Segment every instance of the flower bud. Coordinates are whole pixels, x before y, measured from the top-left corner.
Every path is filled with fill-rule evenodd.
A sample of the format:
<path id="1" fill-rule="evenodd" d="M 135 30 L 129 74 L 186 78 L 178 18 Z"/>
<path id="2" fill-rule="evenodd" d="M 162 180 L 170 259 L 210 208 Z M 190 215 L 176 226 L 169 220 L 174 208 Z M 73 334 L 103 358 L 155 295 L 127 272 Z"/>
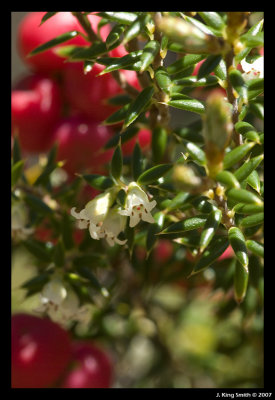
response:
<path id="1" fill-rule="evenodd" d="M 226 102 L 222 94 L 218 92 L 213 92 L 208 98 L 205 107 L 206 111 L 203 117 L 203 134 L 205 142 L 205 155 L 206 153 L 208 171 L 210 177 L 214 177 L 223 167 L 223 161 L 225 149 L 230 141 L 233 129 L 233 124 L 231 118 L 231 109 L 229 103 Z"/>
<path id="2" fill-rule="evenodd" d="M 157 23 L 157 28 L 171 39 L 177 43 L 181 44 L 186 52 L 196 54 L 206 53 L 209 54 L 218 54 L 222 52 L 224 48 L 225 43 L 222 38 L 218 38 L 213 35 L 204 32 L 192 24 L 186 21 L 179 18 L 171 17 L 162 17 Z"/>

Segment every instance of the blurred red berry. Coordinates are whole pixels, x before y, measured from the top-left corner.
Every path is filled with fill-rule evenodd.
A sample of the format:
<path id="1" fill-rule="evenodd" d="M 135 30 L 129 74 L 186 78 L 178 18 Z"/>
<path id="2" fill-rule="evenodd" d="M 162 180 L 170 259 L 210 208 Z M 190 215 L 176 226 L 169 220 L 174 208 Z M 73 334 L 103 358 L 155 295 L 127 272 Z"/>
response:
<path id="1" fill-rule="evenodd" d="M 113 366 L 110 358 L 105 352 L 93 344 L 82 341 L 77 341 L 72 343 L 72 370 L 68 372 L 68 373 L 60 387 L 65 388 L 111 388 L 113 377 Z"/>
<path id="2" fill-rule="evenodd" d="M 154 249 L 154 258 L 157 263 L 164 263 L 166 262 L 172 257 L 174 249 L 173 244 L 171 241 L 164 239 L 160 239 L 157 243 L 156 247 Z"/>
<path id="3" fill-rule="evenodd" d="M 64 73 L 64 97 L 75 113 L 77 111 L 95 119 L 102 121 L 119 108 L 113 105 L 108 104 L 108 99 L 119 94 L 123 93 L 123 90 L 110 73 L 105 74 L 101 76 L 97 76 L 106 66 L 95 63 L 90 71 L 86 73 L 83 72 L 83 63 L 69 63 Z M 140 89 L 138 79 L 135 71 L 125 70 L 121 70 L 120 72 L 128 82 L 129 84 L 133 85 L 136 89 Z M 128 53 L 123 46 L 119 46 L 110 52 L 110 56 L 120 58 Z"/>
<path id="4" fill-rule="evenodd" d="M 59 12 L 40 25 L 42 17 L 47 13 L 45 12 L 29 12 L 22 21 L 19 27 L 17 40 L 19 53 L 26 64 L 35 71 L 51 73 L 52 72 L 62 70 L 67 67 L 67 63 L 64 63 L 64 58 L 57 55 L 55 49 L 61 46 L 68 45 L 75 45 L 88 46 L 90 43 L 86 41 L 83 37 L 79 35 L 67 41 L 63 44 L 54 47 L 46 51 L 31 57 L 26 57 L 30 52 L 40 45 L 60 35 L 70 31 L 77 31 L 84 32 L 76 17 L 71 14 L 71 12 Z M 100 17 L 93 15 L 88 15 L 88 19 L 96 33 L 98 24 L 101 19 Z M 102 36 L 105 40 L 110 29 L 108 26 L 104 26 L 101 30 Z"/>
<path id="5" fill-rule="evenodd" d="M 11 93 L 11 114 L 12 130 L 13 134 L 18 133 L 20 144 L 23 150 L 30 152 L 41 152 L 48 151 L 52 144 L 53 132 L 53 127 L 60 117 L 61 113 L 62 104 L 59 86 L 52 78 L 37 74 L 27 76 L 20 80 Z"/>
<path id="6" fill-rule="evenodd" d="M 70 350 L 70 339 L 68 333 L 55 323 L 49 320 L 26 314 L 16 314 L 12 316 L 11 331 L 11 356 L 12 378 L 12 388 L 45 388 L 54 384 L 64 371 L 71 357 Z"/>
<path id="7" fill-rule="evenodd" d="M 66 161 L 63 167 L 69 174 L 80 173 L 86 171 L 97 173 L 103 173 L 105 169 L 104 165 L 111 160 L 113 150 L 103 151 L 103 147 L 113 135 L 111 128 L 107 126 L 103 126 L 99 123 L 86 117 L 75 116 L 64 118 L 59 121 L 54 130 L 53 135 L 58 146 L 57 157 L 57 161 Z"/>

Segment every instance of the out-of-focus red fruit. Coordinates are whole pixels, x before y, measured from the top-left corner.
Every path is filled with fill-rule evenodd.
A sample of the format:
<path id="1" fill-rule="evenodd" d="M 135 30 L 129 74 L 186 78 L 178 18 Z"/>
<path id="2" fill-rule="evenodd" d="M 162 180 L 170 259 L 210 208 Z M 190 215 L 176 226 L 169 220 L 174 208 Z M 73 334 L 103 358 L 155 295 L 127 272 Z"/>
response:
<path id="1" fill-rule="evenodd" d="M 55 323 L 49 320 L 26 314 L 16 314 L 12 316 L 11 331 L 11 356 L 12 378 L 12 388 L 46 388 L 55 383 L 64 371 L 70 360 L 71 355 L 70 350 L 70 339 L 68 333 Z"/>
<path id="2" fill-rule="evenodd" d="M 64 73 L 64 96 L 74 111 L 77 111 L 95 119 L 102 121 L 112 114 L 118 107 L 106 103 L 108 99 L 123 92 L 120 86 L 109 72 L 101 76 L 97 76 L 105 67 L 96 63 L 94 65 L 91 71 L 84 74 L 82 63 L 69 63 Z M 135 71 L 125 70 L 120 71 L 129 84 L 130 84 L 140 91 L 140 87 L 137 76 Z M 128 53 L 126 51 L 121 45 L 119 47 L 110 52 L 110 56 L 117 57 L 121 57 Z"/>
<path id="3" fill-rule="evenodd" d="M 164 239 L 160 239 L 157 244 L 154 250 L 154 259 L 157 263 L 161 263 L 162 264 L 166 262 L 172 257 L 173 251 L 174 251 L 172 242 L 168 240 Z"/>
<path id="4" fill-rule="evenodd" d="M 80 173 L 86 171 L 97 173 L 102 173 L 106 171 L 104 165 L 111 160 L 111 158 L 114 150 L 102 151 L 103 147 L 113 135 L 110 127 L 101 125 L 97 122 L 86 117 L 75 116 L 64 118 L 59 121 L 54 130 L 54 135 L 55 141 L 58 145 L 57 158 L 58 161 L 66 161 L 63 167 L 69 174 Z"/>
<path id="5" fill-rule="evenodd" d="M 29 75 L 20 80 L 11 93 L 11 121 L 13 134 L 18 133 L 19 139 L 22 149 L 28 152 L 41 152 L 48 151 L 52 144 L 53 133 L 52 132 L 53 127 L 60 117 L 61 113 L 62 105 L 60 90 L 58 84 L 51 78 L 40 75 Z"/>
<path id="6" fill-rule="evenodd" d="M 55 49 L 64 45 L 77 45 L 86 46 L 90 44 L 83 37 L 79 35 L 60 45 L 31 57 L 26 57 L 30 52 L 40 45 L 58 36 L 67 32 L 76 30 L 84 33 L 83 29 L 79 23 L 76 17 L 71 14 L 71 12 L 59 12 L 40 25 L 42 17 L 47 13 L 45 12 L 29 12 L 22 21 L 19 27 L 17 40 L 19 53 L 25 63 L 35 71 L 51 73 L 52 72 L 66 69 L 67 63 L 64 63 L 64 59 L 56 54 Z M 88 15 L 88 19 L 96 33 L 98 24 L 101 19 L 100 17 L 93 15 Z M 104 40 L 105 40 L 110 30 L 109 26 L 103 26 L 101 29 L 101 34 Z"/>
<path id="7" fill-rule="evenodd" d="M 138 142 L 141 148 L 141 149 L 145 149 L 149 147 L 151 142 L 151 131 L 147 129 L 141 129 L 135 137 L 128 141 L 123 144 L 122 143 L 122 147 L 123 155 L 131 155 L 133 152 L 136 143 Z"/>
<path id="8" fill-rule="evenodd" d="M 73 343 L 72 344 L 72 354 L 73 368 L 66 377 L 60 387 L 65 388 L 111 388 L 113 377 L 113 366 L 109 357 L 104 351 L 89 342 L 78 341 Z"/>

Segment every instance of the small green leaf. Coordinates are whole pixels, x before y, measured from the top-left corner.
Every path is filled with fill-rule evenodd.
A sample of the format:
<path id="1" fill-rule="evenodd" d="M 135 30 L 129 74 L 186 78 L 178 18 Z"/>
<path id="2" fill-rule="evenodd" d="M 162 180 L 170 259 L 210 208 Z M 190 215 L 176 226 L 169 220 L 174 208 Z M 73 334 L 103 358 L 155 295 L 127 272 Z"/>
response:
<path id="1" fill-rule="evenodd" d="M 218 83 L 218 79 L 216 76 L 210 75 L 208 77 L 202 78 L 198 80 L 196 76 L 191 76 L 179 79 L 173 80 L 173 85 L 181 85 L 185 87 L 195 87 L 208 86 L 215 85 Z"/>
<path id="2" fill-rule="evenodd" d="M 207 216 L 205 215 L 198 215 L 200 216 L 191 217 L 181 221 L 175 223 L 169 226 L 159 233 L 162 235 L 164 235 L 172 233 L 180 233 L 200 228 L 204 226 L 206 219 L 207 221 Z"/>
<path id="3" fill-rule="evenodd" d="M 111 161 L 111 170 L 110 170 L 112 177 L 116 180 L 118 180 L 121 176 L 123 164 L 123 159 L 121 147 L 121 141 L 120 141 L 115 150 Z"/>
<path id="4" fill-rule="evenodd" d="M 11 185 L 12 187 L 16 184 L 22 173 L 25 161 L 26 160 L 20 160 L 16 162 L 16 163 L 12 165 L 11 174 Z"/>
<path id="5" fill-rule="evenodd" d="M 121 69 L 128 69 L 126 68 L 130 66 L 133 67 L 138 61 L 139 63 L 139 70 L 141 65 L 140 61 L 142 53 L 142 51 L 136 51 L 125 55 L 125 56 L 121 57 L 103 58 L 98 59 L 97 62 L 100 64 L 106 65 L 107 63 L 107 67 L 104 70 L 99 73 L 99 76 Z"/>
<path id="6" fill-rule="evenodd" d="M 132 157 L 132 166 L 131 164 L 132 170 L 132 174 L 135 181 L 137 181 L 143 170 L 143 160 L 140 146 L 138 142 L 135 145 Z"/>
<path id="7" fill-rule="evenodd" d="M 167 72 L 171 75 L 176 74 L 183 71 L 191 66 L 195 65 L 196 64 L 202 60 L 206 58 L 206 55 L 192 54 L 188 54 L 173 63 L 172 63 L 166 68 Z"/>
<path id="8" fill-rule="evenodd" d="M 252 148 L 255 144 L 254 142 L 249 142 L 241 145 L 235 148 L 229 152 L 225 154 L 224 160 L 223 161 L 224 169 L 228 169 L 230 168 L 241 160 Z"/>
<path id="9" fill-rule="evenodd" d="M 255 170 L 247 177 L 246 181 L 250 186 L 260 194 L 262 194 L 261 191 L 261 184 L 259 176 L 256 170 Z"/>
<path id="10" fill-rule="evenodd" d="M 160 49 L 160 45 L 158 41 L 151 40 L 153 41 L 150 41 L 144 46 L 142 55 L 141 56 L 140 61 L 141 59 L 141 63 L 140 72 L 141 72 L 145 71 L 148 67 L 154 60 L 157 54 L 159 53 Z"/>
<path id="11" fill-rule="evenodd" d="M 159 164 L 143 172 L 138 178 L 137 183 L 143 185 L 147 185 L 155 182 L 156 181 L 170 170 L 173 166 L 173 164 Z"/>
<path id="12" fill-rule="evenodd" d="M 228 171 L 221 171 L 216 175 L 215 179 L 222 184 L 228 187 L 229 188 L 240 188 L 240 185 L 238 180 L 233 173 L 232 173 Z"/>
<path id="13" fill-rule="evenodd" d="M 32 278 L 25 282 L 21 285 L 21 288 L 29 290 L 33 291 L 31 292 L 37 291 L 37 292 L 42 290 L 43 286 L 49 281 L 49 273 L 47 273 L 43 272 L 45 273 L 40 273 L 39 275 Z"/>
<path id="14" fill-rule="evenodd" d="M 248 282 L 248 278 L 249 274 L 248 269 L 243 266 L 238 260 L 236 260 L 234 278 L 234 292 L 235 298 L 238 303 L 242 302 L 246 294 Z"/>
<path id="15" fill-rule="evenodd" d="M 227 79 L 227 70 L 225 62 L 222 58 L 220 62 L 214 69 L 214 72 L 217 77 L 223 81 Z"/>
<path id="16" fill-rule="evenodd" d="M 263 258 L 264 256 L 264 248 L 263 244 L 260 243 L 254 240 L 247 240 L 246 243 L 247 249 L 251 251 L 254 254 L 258 256 Z"/>
<path id="17" fill-rule="evenodd" d="M 262 204 L 262 200 L 257 196 L 253 193 L 247 190 L 243 189 L 230 188 L 226 193 L 227 197 L 238 202 L 249 204 Z"/>
<path id="18" fill-rule="evenodd" d="M 64 245 L 67 250 L 71 249 L 74 245 L 73 233 L 71 221 L 70 217 L 66 211 L 63 215 L 61 222 L 61 232 Z"/>
<path id="19" fill-rule="evenodd" d="M 255 131 L 255 128 L 249 123 L 244 121 L 240 121 L 235 124 L 235 128 L 238 133 L 243 135 L 249 131 Z"/>
<path id="20" fill-rule="evenodd" d="M 198 13 L 207 25 L 208 25 L 218 30 L 222 30 L 224 28 L 225 24 L 221 16 L 216 12 L 198 12 Z"/>
<path id="21" fill-rule="evenodd" d="M 47 42 L 40 45 L 31 51 L 28 55 L 28 57 L 30 57 L 45 51 L 49 49 L 67 41 L 79 35 L 79 32 L 74 30 L 74 31 L 67 32 L 62 34 Z"/>
<path id="22" fill-rule="evenodd" d="M 92 61 L 99 56 L 106 53 L 108 50 L 105 43 L 100 41 L 94 41 L 92 45 L 88 47 L 86 46 L 81 46 L 72 53 L 70 59 L 71 60 L 75 61 L 92 60 Z"/>
<path id="23" fill-rule="evenodd" d="M 136 136 L 139 131 L 139 128 L 136 126 L 131 126 L 121 133 L 114 136 L 108 141 L 104 147 L 106 149 L 108 149 L 117 146 L 117 145 L 121 139 L 121 144 L 122 144 L 130 140 L 134 137 Z"/>
<path id="24" fill-rule="evenodd" d="M 255 35 L 251 34 L 248 31 L 247 33 L 241 36 L 240 39 L 240 40 L 245 46 L 253 48 L 254 47 L 263 46 L 264 42 L 264 39 L 263 32 L 260 32 Z"/>
<path id="25" fill-rule="evenodd" d="M 169 203 L 165 208 L 166 210 L 171 211 L 182 208 L 190 198 L 190 194 L 187 192 L 180 192 L 176 194 L 176 195 Z"/>
<path id="26" fill-rule="evenodd" d="M 152 135 L 152 142 L 151 146 L 152 150 L 152 155 L 154 163 L 159 163 L 162 159 L 165 153 L 167 142 L 167 130 L 162 127 L 158 126 L 153 130 Z"/>
<path id="27" fill-rule="evenodd" d="M 101 190 L 105 190 L 113 186 L 114 184 L 113 180 L 111 178 L 104 176 L 96 174 L 84 174 L 86 175 L 82 175 L 82 178 L 91 186 L 96 189 Z"/>
<path id="28" fill-rule="evenodd" d="M 203 270 L 214 263 L 224 252 L 227 248 L 229 244 L 229 240 L 228 240 L 227 236 L 220 236 L 213 240 L 209 247 L 203 252 L 199 260 L 196 264 L 191 274 L 191 276 L 202 271 Z"/>
<path id="29" fill-rule="evenodd" d="M 231 227 L 228 231 L 228 235 L 230 243 L 232 247 L 237 258 L 242 265 L 243 267 L 247 268 L 249 260 L 248 259 L 247 249 L 246 247 L 245 238 L 242 232 L 239 228 L 235 227 Z"/>
<path id="30" fill-rule="evenodd" d="M 259 224 L 263 223 L 264 219 L 264 212 L 260 212 L 243 218 L 240 222 L 240 226 L 244 228 L 247 228 L 259 225 Z"/>
<path id="31" fill-rule="evenodd" d="M 254 99 L 258 96 L 262 94 L 264 90 L 264 79 L 262 78 L 257 78 L 259 79 L 254 79 L 247 82 L 248 100 L 250 101 Z"/>
<path id="32" fill-rule="evenodd" d="M 202 252 L 209 244 L 213 238 L 215 233 L 218 228 L 221 221 L 222 216 L 222 212 L 218 209 L 216 209 L 211 212 L 208 216 L 201 233 L 200 242 L 200 251 Z"/>
<path id="33" fill-rule="evenodd" d="M 232 69 L 229 73 L 229 79 L 232 86 L 236 91 L 244 100 L 246 102 L 247 102 L 248 96 L 247 85 L 240 71 L 236 69 Z"/>
<path id="34" fill-rule="evenodd" d="M 64 245 L 62 240 L 59 240 L 55 246 L 54 248 L 53 257 L 53 261 L 57 267 L 64 267 L 65 255 L 65 250 Z"/>
<path id="35" fill-rule="evenodd" d="M 206 165 L 206 157 L 205 153 L 200 147 L 195 144 L 191 142 L 186 142 L 188 143 L 184 143 L 186 150 L 194 161 L 195 161 L 200 165 Z"/>
<path id="36" fill-rule="evenodd" d="M 222 58 L 221 55 L 211 55 L 207 57 L 207 58 L 202 64 L 199 69 L 197 77 L 198 81 L 199 80 L 207 75 L 208 75 L 219 65 Z"/>
<path id="37" fill-rule="evenodd" d="M 164 67 L 159 67 L 155 73 L 155 79 L 160 89 L 167 94 L 170 95 L 172 83 L 171 79 L 166 70 Z"/>
<path id="38" fill-rule="evenodd" d="M 234 175 L 239 182 L 240 182 L 246 179 L 258 166 L 261 162 L 263 160 L 264 156 L 262 153 L 261 155 L 254 157 L 247 161 L 239 168 L 234 172 Z"/>
<path id="39" fill-rule="evenodd" d="M 96 14 L 107 19 L 110 21 L 116 22 L 122 24 L 129 25 L 136 20 L 137 16 L 137 14 L 129 12 L 100 12 Z"/>
<path id="40" fill-rule="evenodd" d="M 122 44 L 124 45 L 139 35 L 144 27 L 149 16 L 145 13 L 144 14 L 146 15 L 141 15 L 143 16 L 137 18 L 132 24 L 128 26 L 127 30 L 125 32 Z"/>
<path id="41" fill-rule="evenodd" d="M 110 125 L 115 124 L 124 120 L 128 112 L 130 105 L 131 104 L 127 104 L 123 106 L 123 107 L 116 111 L 112 114 L 106 119 L 104 120 L 103 124 L 106 125 Z M 105 147 L 106 149 L 106 146 Z"/>
<path id="42" fill-rule="evenodd" d="M 264 208 L 264 206 L 262 203 L 261 205 L 255 204 L 248 204 L 238 203 L 238 204 L 234 206 L 233 211 L 240 214 L 255 214 L 261 212 L 263 212 Z"/>
<path id="43" fill-rule="evenodd" d="M 152 97 L 154 93 L 154 87 L 152 86 L 148 86 L 140 92 L 138 96 L 134 99 L 129 108 L 124 122 L 123 129 L 124 129 L 134 122 L 136 119 L 141 113 L 141 112 L 145 110 L 150 103 Z"/>
<path id="44" fill-rule="evenodd" d="M 115 25 L 109 34 L 106 39 L 106 45 L 108 49 L 115 44 L 119 44 L 121 42 L 120 38 L 125 29 L 125 26 L 121 24 L 117 24 L 119 25 Z"/>
<path id="45" fill-rule="evenodd" d="M 152 250 L 157 240 L 157 238 L 156 234 L 160 232 L 163 226 L 164 220 L 164 214 L 161 212 L 157 212 L 159 213 L 154 214 L 154 218 L 156 221 L 155 223 L 151 224 L 150 224 L 146 238 L 146 242 L 147 258 L 148 256 Z"/>
<path id="46" fill-rule="evenodd" d="M 102 285 L 101 285 L 96 277 L 90 269 L 89 267 L 85 266 L 81 265 L 83 266 L 77 266 L 76 269 L 77 273 L 82 277 L 89 280 L 89 281 L 93 287 L 99 290 L 103 289 L 102 288 Z"/>
<path id="47" fill-rule="evenodd" d="M 204 196 L 199 196 L 192 200 L 192 203 L 195 208 L 200 212 L 208 214 L 215 210 L 217 210 L 217 208 L 214 204 L 210 202 L 208 197 Z"/>
<path id="48" fill-rule="evenodd" d="M 262 19 L 250 28 L 246 33 L 247 34 L 254 36 L 261 32 L 263 27 L 263 22 L 264 20 Z M 248 55 L 252 48 L 253 47 L 247 47 L 235 56 L 235 60 L 236 64 L 238 63 Z"/>
<path id="49" fill-rule="evenodd" d="M 205 112 L 205 108 L 204 104 L 200 101 L 196 99 L 191 98 L 187 96 L 184 98 L 176 100 L 173 99 L 168 101 L 167 104 L 172 107 L 180 109 L 187 111 L 190 111 L 195 113 L 202 114 Z"/>
<path id="50" fill-rule="evenodd" d="M 41 22 L 39 26 L 40 26 L 45 22 L 59 12 L 46 12 L 44 16 L 42 17 Z"/>

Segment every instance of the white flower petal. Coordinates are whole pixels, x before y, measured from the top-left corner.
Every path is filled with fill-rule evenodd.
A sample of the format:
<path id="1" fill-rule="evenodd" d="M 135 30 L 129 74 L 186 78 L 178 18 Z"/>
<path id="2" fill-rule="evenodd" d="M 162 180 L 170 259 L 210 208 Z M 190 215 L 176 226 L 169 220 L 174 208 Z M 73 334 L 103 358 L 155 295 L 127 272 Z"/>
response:
<path id="1" fill-rule="evenodd" d="M 131 212 L 130 210 L 122 210 L 118 211 L 119 214 L 123 216 L 128 216 L 132 213 Z"/>
<path id="2" fill-rule="evenodd" d="M 136 226 L 139 223 L 140 219 L 139 214 L 135 212 L 133 212 L 133 216 L 131 213 L 130 217 L 130 221 L 129 226 L 132 227 Z"/>
<path id="3" fill-rule="evenodd" d="M 54 279 L 45 284 L 44 286 L 41 293 L 43 298 L 48 299 L 48 301 L 58 305 L 62 303 L 66 297 L 67 295 L 67 291 L 63 283 L 60 279 Z"/>
<path id="4" fill-rule="evenodd" d="M 77 225 L 79 229 L 86 229 L 88 226 L 88 221 L 84 220 L 79 220 Z"/>
<path id="5" fill-rule="evenodd" d="M 90 223 L 89 228 L 89 232 L 91 237 L 96 240 L 99 240 L 100 236 L 99 235 L 100 231 L 100 227 L 97 226 L 91 222 Z"/>
<path id="6" fill-rule="evenodd" d="M 142 213 L 142 220 L 149 223 L 155 223 L 155 221 L 151 214 L 148 212 L 149 213 L 143 212 Z"/>
<path id="7" fill-rule="evenodd" d="M 152 200 L 152 201 L 147 203 L 145 207 L 147 210 L 147 211 L 151 211 L 157 204 L 156 200 Z"/>

